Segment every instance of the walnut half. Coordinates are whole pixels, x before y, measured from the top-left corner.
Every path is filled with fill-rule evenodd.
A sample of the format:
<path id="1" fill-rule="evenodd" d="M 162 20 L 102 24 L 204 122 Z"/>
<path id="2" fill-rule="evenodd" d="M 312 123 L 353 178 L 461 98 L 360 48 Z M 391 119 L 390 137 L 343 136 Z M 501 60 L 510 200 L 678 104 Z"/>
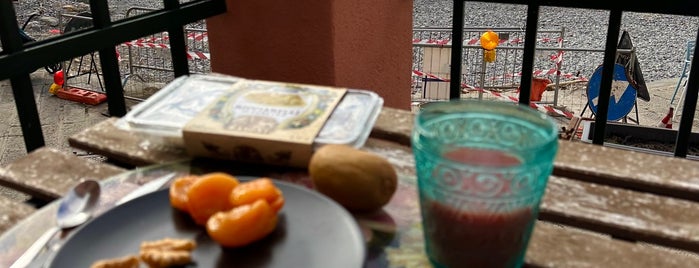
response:
<path id="1" fill-rule="evenodd" d="M 90 268 L 140 268 L 140 263 L 138 257 L 130 255 L 119 258 L 100 260 L 92 264 Z"/>
<path id="2" fill-rule="evenodd" d="M 164 239 L 153 241 L 145 241 L 141 243 L 140 249 L 141 251 L 156 250 L 164 251 L 175 250 L 182 250 L 189 251 L 193 250 L 196 246 L 195 241 L 188 239 L 180 239 L 164 238 Z"/>
<path id="3" fill-rule="evenodd" d="M 140 247 L 140 259 L 150 267 L 153 268 L 166 267 L 184 265 L 192 262 L 191 252 L 196 246 L 195 241 L 188 239 L 178 239 L 167 238 L 155 241 L 144 241 Z"/>
<path id="4" fill-rule="evenodd" d="M 185 265 L 192 262 L 191 252 L 186 250 L 169 250 L 167 251 L 155 250 L 140 251 L 140 257 L 142 261 L 152 268 L 156 268 L 165 267 Z"/>

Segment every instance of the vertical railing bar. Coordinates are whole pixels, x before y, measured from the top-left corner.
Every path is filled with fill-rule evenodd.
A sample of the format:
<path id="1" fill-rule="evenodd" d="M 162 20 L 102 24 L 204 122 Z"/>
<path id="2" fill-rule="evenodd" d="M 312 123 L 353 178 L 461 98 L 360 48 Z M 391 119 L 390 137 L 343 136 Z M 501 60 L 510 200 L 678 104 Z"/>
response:
<path id="1" fill-rule="evenodd" d="M 593 136 L 593 144 L 603 145 L 604 141 L 605 131 L 608 114 L 608 107 L 610 99 L 611 87 L 614 69 L 616 54 L 616 48 L 621 24 L 622 12 L 620 9 L 616 8 L 610 10 L 610 15 L 604 54 L 602 75 L 601 80 L 597 107 L 597 111 L 595 114 L 595 126 Z"/>
<path id="2" fill-rule="evenodd" d="M 23 135 L 26 151 L 29 152 L 44 146 L 45 142 L 42 131 L 41 125 L 30 76 L 30 70 L 25 70 L 25 73 L 10 78 L 15 104 Z M 23 46 L 19 33 L 19 28 L 12 1 L 6 0 L 0 2 L 0 42 L 2 42 L 4 52 L 11 54 L 21 51 Z"/>
<path id="3" fill-rule="evenodd" d="M 116 52 L 116 48 L 114 46 L 98 50 L 100 57 L 100 62 L 104 79 L 107 97 L 108 107 L 108 112 L 110 116 L 120 117 L 126 115 L 126 106 L 122 84 L 120 78 L 120 74 Z M 111 24 L 111 20 L 108 7 L 108 4 L 106 0 L 90 0 L 90 6 L 93 19 L 93 24 L 95 28 L 101 29 L 109 27 Z"/>
<path id="4" fill-rule="evenodd" d="M 190 73 L 188 64 L 186 43 L 183 26 L 171 20 L 168 24 L 167 29 L 170 40 L 172 63 L 175 77 L 186 75 Z M 179 1 L 168 0 L 164 0 L 164 7 L 168 10 L 173 10 L 180 7 Z"/>
<path id="5" fill-rule="evenodd" d="M 689 76 L 686 87 L 685 96 L 685 100 L 683 106 L 679 129 L 677 134 L 674 155 L 677 157 L 686 157 L 688 152 L 689 137 L 692 129 L 695 112 L 699 90 L 699 86 L 698 82 L 699 78 L 699 63 L 696 54 L 696 49 L 692 52 L 693 54 Z M 699 31 L 698 31 L 695 42 L 699 42 Z"/>
<path id="6" fill-rule="evenodd" d="M 529 105 L 534 63 L 534 59 L 535 53 L 539 11 L 540 6 L 537 4 L 529 4 L 527 8 L 527 14 L 525 38 L 524 47 L 522 69 L 522 74 L 520 84 L 519 103 L 522 104 Z"/>
<path id="7" fill-rule="evenodd" d="M 462 69 L 463 47 L 464 16 L 464 0 L 455 0 L 453 7 L 452 39 L 451 61 L 450 70 L 450 90 L 449 99 L 460 99 L 461 93 L 461 75 Z"/>

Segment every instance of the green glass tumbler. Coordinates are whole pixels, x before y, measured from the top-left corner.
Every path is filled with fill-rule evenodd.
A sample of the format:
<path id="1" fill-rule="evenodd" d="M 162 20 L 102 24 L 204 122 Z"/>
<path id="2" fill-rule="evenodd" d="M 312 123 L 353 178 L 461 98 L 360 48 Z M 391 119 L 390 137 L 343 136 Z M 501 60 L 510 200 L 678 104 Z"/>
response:
<path id="1" fill-rule="evenodd" d="M 490 101 L 459 100 L 425 104 L 417 115 L 411 139 L 415 159 L 426 250 L 428 256 L 434 267 L 522 267 L 527 246 L 538 212 L 540 203 L 553 167 L 553 162 L 558 146 L 558 126 L 549 116 L 527 106 L 510 103 Z"/>

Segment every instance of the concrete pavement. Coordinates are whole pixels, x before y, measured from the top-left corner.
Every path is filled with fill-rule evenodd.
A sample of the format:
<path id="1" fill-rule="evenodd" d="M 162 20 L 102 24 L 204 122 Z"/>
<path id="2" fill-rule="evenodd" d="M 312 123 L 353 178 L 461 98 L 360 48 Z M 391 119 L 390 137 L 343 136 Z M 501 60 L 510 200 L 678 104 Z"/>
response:
<path id="1" fill-rule="evenodd" d="M 105 159 L 70 147 L 67 141 L 68 137 L 107 118 L 103 113 L 108 108 L 106 103 L 93 106 L 61 99 L 49 93 L 48 90 L 53 81 L 53 77 L 44 70 L 40 69 L 31 74 L 32 84 L 46 146 L 54 148 L 83 157 L 90 161 L 104 161 Z M 22 134 L 18 116 L 9 80 L 2 80 L 0 84 L 0 110 L 3 114 L 0 118 L 0 165 L 5 165 L 27 154 Z M 4 187 L 0 187 L 0 195 L 22 200 L 29 199 L 26 195 Z"/>

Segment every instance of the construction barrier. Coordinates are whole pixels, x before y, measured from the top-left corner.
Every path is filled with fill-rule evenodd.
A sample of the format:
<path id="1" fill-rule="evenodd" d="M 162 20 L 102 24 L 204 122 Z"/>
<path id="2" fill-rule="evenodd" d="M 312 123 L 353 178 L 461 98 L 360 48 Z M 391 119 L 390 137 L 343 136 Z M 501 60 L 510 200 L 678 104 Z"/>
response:
<path id="1" fill-rule="evenodd" d="M 461 44 L 463 49 L 461 83 L 470 87 L 515 95 L 518 91 L 522 74 L 523 49 L 525 30 L 520 28 L 465 28 L 463 40 Z M 538 104 L 549 104 L 553 107 L 563 105 L 583 108 L 586 102 L 586 96 L 576 84 L 585 82 L 596 66 L 581 66 L 582 58 L 593 58 L 598 56 L 601 65 L 604 49 L 566 48 L 564 36 L 566 32 L 562 29 L 540 29 L 537 33 L 533 78 L 551 81 L 544 89 L 554 94 L 545 94 Z M 450 28 L 415 28 L 413 32 L 413 70 L 412 89 L 413 99 L 444 100 L 449 98 L 449 81 L 438 77 L 450 77 L 452 37 Z M 496 58 L 494 63 L 483 63 L 483 49 L 480 45 L 480 37 L 487 29 L 498 33 L 499 44 L 496 48 Z M 437 77 L 426 76 L 419 74 L 431 74 Z M 492 94 L 486 96 L 495 98 Z"/>
<path id="2" fill-rule="evenodd" d="M 514 96 L 493 91 L 477 87 L 462 83 L 461 87 L 464 93 L 467 93 L 471 91 L 475 91 L 491 95 L 497 99 L 515 103 L 520 102 L 518 98 Z M 573 117 L 573 113 L 556 108 L 551 105 L 548 105 L 536 102 L 530 102 L 531 107 L 541 111 L 552 115 L 561 116 L 565 117 L 569 119 Z M 425 73 L 417 70 L 413 70 L 412 75 L 415 76 L 424 77 L 444 82 L 449 82 L 450 80 L 446 78 L 440 77 L 433 74 Z"/>
<path id="3" fill-rule="evenodd" d="M 168 32 L 162 32 L 123 43 L 117 47 L 120 59 L 120 70 L 124 76 L 123 81 L 126 97 L 139 99 L 146 98 L 156 89 L 161 87 L 166 83 L 174 79 L 174 70 L 172 64 Z M 204 22 L 198 22 L 188 25 L 184 29 L 185 37 L 190 73 L 211 73 L 210 61 L 211 57 L 208 42 L 208 35 Z M 133 7 L 127 10 L 125 17 L 131 17 L 154 11 L 156 9 Z M 151 85 L 152 89 L 146 90 L 131 87 L 129 81 L 136 79 Z"/>
<path id="4" fill-rule="evenodd" d="M 162 32 L 123 43 L 115 47 L 117 54 L 125 97 L 133 99 L 144 99 L 151 95 L 166 83 L 174 79 L 174 71 L 172 64 L 168 32 Z M 62 63 L 66 74 L 66 87 L 73 87 L 98 92 L 104 92 L 104 87 L 102 81 L 98 53 L 94 52 Z M 184 28 L 190 73 L 209 73 L 211 69 L 207 30 L 203 28 L 206 23 L 196 22 Z M 89 12 L 74 14 L 62 14 L 59 18 L 59 34 L 82 29 L 92 26 L 92 19 Z M 133 7 L 127 10 L 125 17 L 135 16 L 158 10 L 149 8 Z M 137 79 L 144 83 L 136 87 L 132 87 L 128 82 L 133 79 Z"/>

